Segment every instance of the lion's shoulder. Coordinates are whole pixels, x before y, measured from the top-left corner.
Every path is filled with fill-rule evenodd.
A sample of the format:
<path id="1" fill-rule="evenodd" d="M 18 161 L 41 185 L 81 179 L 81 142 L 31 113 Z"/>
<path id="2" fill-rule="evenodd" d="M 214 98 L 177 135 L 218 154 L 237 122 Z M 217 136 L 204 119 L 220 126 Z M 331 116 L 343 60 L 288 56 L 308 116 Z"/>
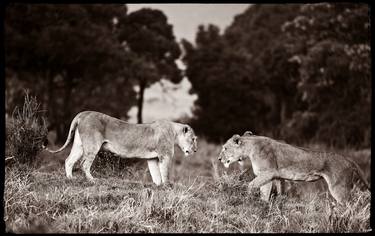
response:
<path id="1" fill-rule="evenodd" d="M 278 141 L 266 136 L 253 135 L 253 134 L 251 135 L 245 135 L 241 136 L 241 139 L 246 141 L 246 145 L 259 146 L 265 146 L 274 145 L 279 142 Z"/>

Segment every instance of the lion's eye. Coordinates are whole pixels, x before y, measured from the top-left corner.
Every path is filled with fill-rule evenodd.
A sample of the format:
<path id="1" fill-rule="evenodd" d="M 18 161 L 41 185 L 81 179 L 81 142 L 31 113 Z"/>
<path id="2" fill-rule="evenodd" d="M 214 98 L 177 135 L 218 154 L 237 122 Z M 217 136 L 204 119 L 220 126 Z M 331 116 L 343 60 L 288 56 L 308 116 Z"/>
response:
<path id="1" fill-rule="evenodd" d="M 227 160 L 226 163 L 230 163 L 230 160 Z"/>

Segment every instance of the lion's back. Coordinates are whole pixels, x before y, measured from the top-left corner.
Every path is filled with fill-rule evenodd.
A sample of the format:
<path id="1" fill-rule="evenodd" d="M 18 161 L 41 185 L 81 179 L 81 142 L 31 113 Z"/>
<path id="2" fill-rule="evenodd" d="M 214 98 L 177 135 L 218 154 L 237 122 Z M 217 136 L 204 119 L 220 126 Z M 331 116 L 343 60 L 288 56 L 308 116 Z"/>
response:
<path id="1" fill-rule="evenodd" d="M 173 125 L 171 121 L 164 119 L 157 120 L 151 123 L 133 124 L 99 112 L 93 111 L 82 111 L 75 116 L 79 118 L 78 128 L 80 132 L 87 136 L 98 133 L 102 134 L 103 140 L 108 140 L 119 145 L 129 146 L 129 148 L 147 146 L 153 146 L 151 148 L 162 145 L 165 143 L 169 143 L 174 141 L 174 136 Z"/>
<path id="2" fill-rule="evenodd" d="M 84 132 L 84 133 L 99 132 L 103 135 L 107 132 L 111 130 L 115 130 L 121 126 L 124 126 L 124 124 L 128 124 L 126 122 L 111 116 L 107 115 L 106 114 L 94 111 L 85 111 L 78 113 L 76 117 L 78 117 L 78 128 L 81 133 Z M 125 127 L 120 127 L 123 128 Z"/>
<path id="3" fill-rule="evenodd" d="M 253 140 L 250 143 L 254 149 L 254 154 L 258 156 L 263 159 L 267 159 L 271 160 L 278 168 L 303 169 L 320 169 L 325 168 L 329 159 L 337 159 L 337 155 L 332 153 L 328 154 L 320 151 L 295 146 L 282 141 L 263 136 L 256 136 L 248 138 Z"/>

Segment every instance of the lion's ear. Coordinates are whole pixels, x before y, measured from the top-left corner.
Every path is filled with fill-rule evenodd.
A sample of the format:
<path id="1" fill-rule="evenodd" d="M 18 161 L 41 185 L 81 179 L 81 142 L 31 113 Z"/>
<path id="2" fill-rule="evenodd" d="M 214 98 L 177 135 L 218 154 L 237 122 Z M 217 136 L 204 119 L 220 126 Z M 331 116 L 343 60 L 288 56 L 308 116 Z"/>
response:
<path id="1" fill-rule="evenodd" d="M 233 142 L 238 145 L 242 144 L 241 143 L 240 136 L 237 134 L 233 136 Z"/>
<path id="2" fill-rule="evenodd" d="M 254 135 L 251 131 L 247 131 L 242 135 L 245 136 L 253 136 Z"/>
<path id="3" fill-rule="evenodd" d="M 186 133 L 188 132 L 188 128 L 189 127 L 185 126 L 183 128 L 183 133 L 187 134 Z"/>

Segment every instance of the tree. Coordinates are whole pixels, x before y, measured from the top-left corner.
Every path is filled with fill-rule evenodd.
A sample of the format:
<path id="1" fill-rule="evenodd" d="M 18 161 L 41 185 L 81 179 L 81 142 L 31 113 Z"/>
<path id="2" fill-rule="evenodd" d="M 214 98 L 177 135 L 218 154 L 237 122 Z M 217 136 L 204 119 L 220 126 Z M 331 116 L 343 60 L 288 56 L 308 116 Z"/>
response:
<path id="1" fill-rule="evenodd" d="M 198 94 L 194 123 L 196 128 L 210 139 L 216 141 L 227 138 L 234 133 L 243 133 L 246 129 L 292 142 L 316 141 L 342 147 L 348 145 L 369 147 L 371 124 L 369 115 L 371 111 L 370 34 L 369 27 L 368 6 L 364 4 L 324 4 L 253 5 L 240 15 L 236 16 L 232 24 L 220 35 L 217 27 L 209 26 L 206 30 L 203 26 L 198 29 L 195 46 L 185 40 L 183 43 L 186 53 L 184 60 L 187 66 L 186 74 L 193 86 L 192 91 Z"/>
<path id="2" fill-rule="evenodd" d="M 219 35 L 219 28 L 209 25 L 206 30 L 203 26 L 198 28 L 195 47 L 185 40 L 183 44 L 186 52 L 185 61 L 187 66 L 186 74 L 193 87 L 192 92 L 198 93 L 197 108 L 195 112 L 195 127 L 199 129 L 213 141 L 218 141 L 226 139 L 234 133 L 243 133 L 246 129 L 265 134 L 268 130 L 276 134 L 277 128 L 293 105 L 285 106 L 295 99 L 296 89 L 292 89 L 296 81 L 297 69 L 295 63 L 288 61 L 288 49 L 284 47 L 281 29 L 283 22 L 296 16 L 297 5 L 282 6 L 278 5 L 257 5 L 249 7 L 243 14 L 236 16 L 231 26 L 226 29 L 223 35 Z"/>
<path id="3" fill-rule="evenodd" d="M 183 43 L 186 53 L 183 61 L 187 64 L 186 75 L 192 84 L 192 92 L 197 94 L 198 98 L 194 112 L 195 117 L 192 121 L 192 125 L 196 129 L 198 133 L 205 135 L 208 140 L 218 142 L 223 141 L 235 133 L 241 133 L 248 129 L 257 130 L 263 125 L 262 121 L 256 119 L 257 114 L 264 112 L 265 107 L 260 94 L 255 92 L 258 85 L 253 79 L 251 75 L 250 56 L 243 51 L 233 51 L 219 33 L 219 28 L 213 25 L 207 27 L 201 26 L 198 29 L 195 47 L 185 39 Z"/>
<path id="4" fill-rule="evenodd" d="M 370 115 L 371 109 L 370 32 L 369 9 L 367 4 L 337 4 L 323 3 L 321 4 L 309 4 L 300 8 L 298 17 L 285 23 L 283 27 L 285 34 L 291 41 L 291 45 L 295 45 L 293 55 L 300 62 L 299 71 L 300 79 L 298 88 L 303 100 L 308 105 L 301 111 L 315 115 L 319 127 L 314 136 L 316 140 L 321 140 L 336 146 L 366 146 L 370 145 L 371 120 Z"/>
<path id="5" fill-rule="evenodd" d="M 48 113 L 48 119 L 51 123 L 50 129 L 56 129 L 58 142 L 65 140 L 71 119 L 75 115 L 75 111 L 85 106 L 84 101 L 92 99 L 87 97 L 78 99 L 76 95 L 85 94 L 81 91 L 75 91 L 79 87 L 84 87 L 93 91 L 104 84 L 112 83 L 125 75 L 129 57 L 117 37 L 117 25 L 121 25 L 126 15 L 127 9 L 125 5 L 101 5 L 97 4 L 89 5 L 15 4 L 7 5 L 5 16 L 5 33 L 6 67 L 8 78 L 15 78 L 26 83 L 27 87 L 39 97 Z M 116 99 L 111 99 L 123 112 L 124 116 L 132 104 L 128 96 L 132 87 L 128 80 L 123 79 L 124 83 L 119 84 L 125 92 L 117 93 Z M 100 110 L 104 108 L 91 103 L 90 107 Z M 109 97 L 100 96 L 103 101 Z M 107 94 L 114 94 L 108 91 Z"/>
<path id="6" fill-rule="evenodd" d="M 282 27 L 283 23 L 297 16 L 300 5 L 296 4 L 287 4 L 283 5 L 277 4 L 257 4 L 250 7 L 243 13 L 235 17 L 234 21 L 225 31 L 224 37 L 234 50 L 241 48 L 253 57 L 251 61 L 252 67 L 252 75 L 260 90 L 264 102 L 268 108 L 266 114 L 258 114 L 266 124 L 264 128 L 271 130 L 274 136 L 279 136 L 279 128 L 289 117 L 289 115 L 297 104 L 296 99 L 297 94 L 296 85 L 298 81 L 298 64 L 294 61 L 289 60 L 292 52 L 288 46 L 288 40 L 282 33 Z"/>
<path id="7" fill-rule="evenodd" d="M 138 123 L 142 123 L 142 119 L 143 101 L 145 89 L 152 84 L 162 79 L 168 79 L 175 83 L 181 82 L 182 76 L 181 72 L 174 61 L 179 57 L 181 52 L 173 34 L 172 26 L 167 22 L 167 18 L 161 11 L 146 8 L 130 13 L 119 27 L 120 29 L 119 40 L 124 43 L 127 50 L 132 56 L 133 59 L 130 65 L 131 71 L 131 76 L 137 83 L 139 87 L 137 104 L 138 108 L 138 113 L 137 115 Z"/>

